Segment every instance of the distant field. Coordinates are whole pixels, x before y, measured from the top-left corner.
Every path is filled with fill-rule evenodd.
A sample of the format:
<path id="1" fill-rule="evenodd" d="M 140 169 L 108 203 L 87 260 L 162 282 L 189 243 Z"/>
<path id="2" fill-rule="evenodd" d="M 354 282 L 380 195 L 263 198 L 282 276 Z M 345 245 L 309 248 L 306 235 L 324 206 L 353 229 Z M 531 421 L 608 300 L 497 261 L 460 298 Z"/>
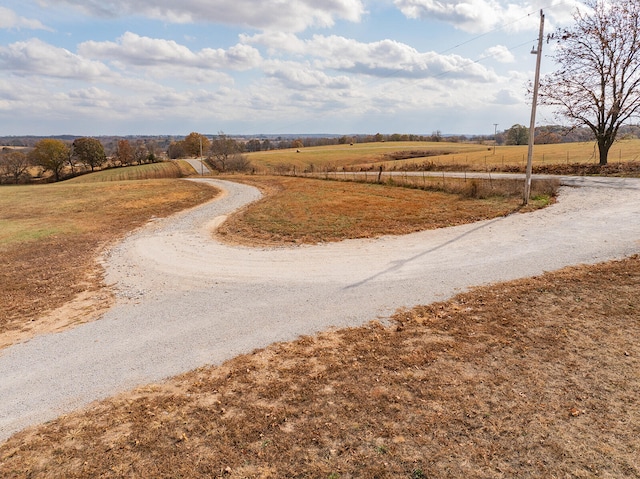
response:
<path id="1" fill-rule="evenodd" d="M 453 165 L 462 170 L 468 167 L 481 168 L 499 168 L 509 166 L 525 166 L 529 149 L 526 145 L 518 146 L 497 146 L 494 153 L 494 146 L 467 143 L 430 142 L 380 142 L 349 145 L 340 145 L 248 153 L 249 158 L 257 169 L 275 170 L 295 167 L 297 171 L 322 171 L 326 169 L 376 169 L 383 165 L 385 170 L 398 169 L 405 165 L 418 164 L 429 161 L 437 165 Z M 535 145 L 533 161 L 533 165 L 569 164 L 578 163 L 593 164 L 598 163 L 597 147 L 594 142 Z M 609 162 L 627 162 L 640 160 L 640 140 L 623 140 L 614 144 L 609 155 Z M 393 160 L 390 155 L 398 152 L 420 152 L 425 153 L 414 158 Z"/>
<path id="2" fill-rule="evenodd" d="M 461 152 L 472 154 L 486 151 L 486 146 L 474 144 L 435 142 L 378 142 L 374 143 L 362 143 L 293 149 L 249 153 L 248 156 L 252 163 L 258 167 L 269 168 L 277 168 L 283 165 L 290 165 L 302 170 L 312 168 L 321 170 L 327 166 L 331 167 L 360 166 L 373 165 L 384 159 L 385 155 L 398 151 L 411 150 L 436 150 L 454 154 Z"/>

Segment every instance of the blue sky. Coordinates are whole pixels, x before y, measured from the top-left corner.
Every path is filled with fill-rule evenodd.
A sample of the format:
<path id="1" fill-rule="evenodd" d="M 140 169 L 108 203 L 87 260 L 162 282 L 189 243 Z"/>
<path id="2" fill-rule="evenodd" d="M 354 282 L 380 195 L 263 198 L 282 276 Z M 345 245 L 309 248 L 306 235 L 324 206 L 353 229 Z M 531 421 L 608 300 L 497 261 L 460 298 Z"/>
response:
<path id="1" fill-rule="evenodd" d="M 405 133 L 428 134 L 433 132 L 489 134 L 517 123 L 528 125 L 530 110 L 526 87 L 533 78 L 536 57 L 530 53 L 537 40 L 540 8 L 545 10 L 545 32 L 571 22 L 571 14 L 581 2 L 572 0 L 180 0 L 4 0 L 0 6 L 0 135 L 99 135 L 216 133 L 241 134 L 318 133 Z M 551 45 L 544 45 L 543 72 L 553 70 Z M 538 124 L 556 123 L 552 112 L 540 109 Z"/>

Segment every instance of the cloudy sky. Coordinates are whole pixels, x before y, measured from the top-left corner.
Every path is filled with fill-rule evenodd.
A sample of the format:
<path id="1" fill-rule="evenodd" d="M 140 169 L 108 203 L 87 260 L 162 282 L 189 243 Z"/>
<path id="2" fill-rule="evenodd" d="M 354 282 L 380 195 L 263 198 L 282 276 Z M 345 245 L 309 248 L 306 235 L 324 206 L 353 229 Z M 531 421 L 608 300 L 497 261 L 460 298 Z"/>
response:
<path id="1" fill-rule="evenodd" d="M 540 9 L 544 9 L 546 32 L 569 22 L 579 0 L 180 0 L 3 0 L 0 6 L 0 135 L 31 135 L 186 134 L 190 132 L 239 134 L 280 133 L 405 133 L 428 134 L 433 132 L 489 134 L 517 123 L 528 124 L 530 112 L 526 86 L 533 78 L 536 57 L 530 53 L 537 40 Z M 553 115 L 542 110 L 538 123 L 554 123 Z M 543 58 L 543 72 L 554 69 L 551 58 Z"/>

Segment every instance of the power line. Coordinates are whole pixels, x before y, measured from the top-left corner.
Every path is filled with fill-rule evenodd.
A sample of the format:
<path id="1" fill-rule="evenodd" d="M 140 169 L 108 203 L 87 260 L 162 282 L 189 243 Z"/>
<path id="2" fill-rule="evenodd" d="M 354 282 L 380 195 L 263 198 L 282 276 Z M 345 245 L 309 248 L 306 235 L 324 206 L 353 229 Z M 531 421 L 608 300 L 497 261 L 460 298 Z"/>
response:
<path id="1" fill-rule="evenodd" d="M 533 15 L 537 15 L 538 11 L 534 11 L 522 16 L 510 22 L 501 25 L 458 44 L 435 53 L 440 56 L 469 44 L 474 43 L 483 38 L 497 32 L 505 30 L 509 27 L 529 18 Z M 422 78 L 423 80 L 434 79 L 438 79 L 460 71 L 460 68 L 465 68 L 482 62 L 489 59 L 494 58 L 501 53 L 497 52 L 494 54 L 484 55 L 461 66 L 459 68 L 443 71 L 439 73 L 426 76 Z M 407 71 L 407 68 L 403 67 L 391 71 L 384 75 L 378 75 L 376 78 L 364 83 L 365 88 L 371 87 L 376 84 L 395 77 L 399 74 Z M 528 45 L 537 40 L 533 38 L 514 46 L 510 47 L 505 47 L 507 51 L 511 52 Z M 554 5 L 550 5 L 544 8 L 552 10 L 556 7 L 563 5 L 571 5 L 570 0 L 564 0 Z M 408 87 L 409 85 L 401 87 L 396 87 L 395 90 L 401 90 Z"/>

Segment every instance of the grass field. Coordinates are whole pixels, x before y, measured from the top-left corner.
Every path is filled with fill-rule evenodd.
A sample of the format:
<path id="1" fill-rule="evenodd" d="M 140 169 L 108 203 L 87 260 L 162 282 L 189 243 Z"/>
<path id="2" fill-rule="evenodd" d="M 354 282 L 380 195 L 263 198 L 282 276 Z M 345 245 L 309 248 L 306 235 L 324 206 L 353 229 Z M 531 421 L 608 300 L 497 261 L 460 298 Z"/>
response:
<path id="1" fill-rule="evenodd" d="M 451 184 L 458 183 L 468 192 L 446 192 L 400 187 L 395 183 L 376 184 L 304 178 L 248 176 L 230 178 L 258 186 L 267 192 L 267 198 L 227 220 L 219 229 L 218 234 L 227 240 L 247 244 L 275 245 L 285 243 L 312 243 L 395 234 L 405 234 L 422 230 L 439 228 L 488 219 L 522 210 L 521 183 L 512 181 L 496 182 L 490 190 L 487 182 L 471 181 L 467 184 L 451 180 Z M 529 210 L 545 206 L 552 201 L 558 187 L 558 182 L 535 182 Z M 486 187 L 486 194 L 480 195 L 473 193 Z"/>
<path id="2" fill-rule="evenodd" d="M 248 157 L 257 169 L 271 171 L 291 171 L 295 166 L 296 172 L 353 169 L 368 169 L 375 170 L 382 166 L 386 171 L 418 165 L 426 161 L 431 162 L 440 168 L 463 170 L 500 170 L 526 166 L 528 146 L 498 146 L 494 149 L 492 145 L 485 145 L 465 143 L 431 142 L 381 142 L 359 144 L 316 147 L 249 153 Z M 569 143 L 534 146 L 533 166 L 583 164 L 598 164 L 598 157 L 595 142 Z M 616 142 L 610 151 L 609 159 L 610 163 L 621 162 L 637 162 L 640 158 L 640 140 L 621 140 Z M 416 158 L 392 160 L 399 152 L 419 154 Z"/>

